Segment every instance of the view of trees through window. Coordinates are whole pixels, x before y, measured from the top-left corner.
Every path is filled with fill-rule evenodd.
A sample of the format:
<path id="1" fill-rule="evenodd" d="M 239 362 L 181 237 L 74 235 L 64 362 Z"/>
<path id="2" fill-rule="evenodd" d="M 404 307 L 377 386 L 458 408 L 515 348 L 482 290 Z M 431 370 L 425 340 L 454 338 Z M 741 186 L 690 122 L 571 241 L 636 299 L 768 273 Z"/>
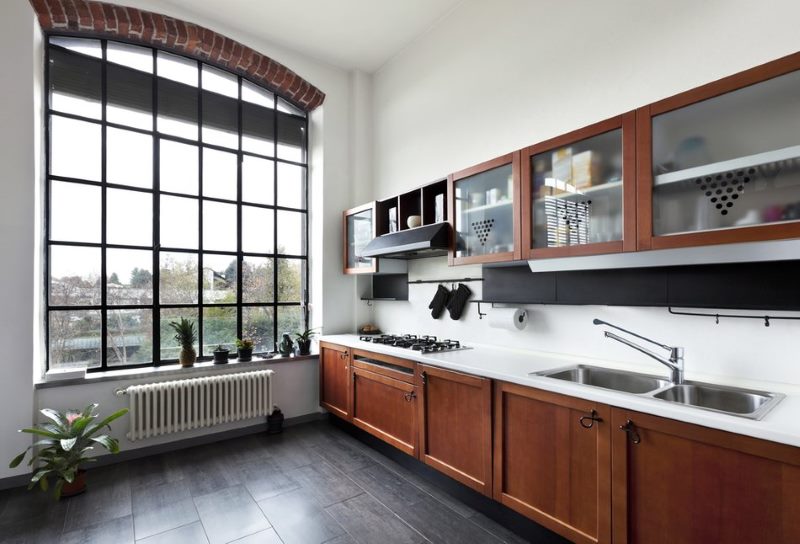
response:
<path id="1" fill-rule="evenodd" d="M 194 60 L 143 47 L 103 40 L 50 36 L 47 51 L 48 111 L 47 246 L 47 335 L 49 368 L 78 365 L 100 370 L 176 361 L 180 348 L 168 323 L 184 317 L 194 321 L 198 333 L 197 352 L 207 358 L 218 344 L 236 352 L 235 338 L 253 338 L 256 353 L 272 350 L 279 335 L 303 331 L 308 323 L 304 302 L 307 298 L 307 120 L 305 114 L 277 96 L 239 77 Z"/>

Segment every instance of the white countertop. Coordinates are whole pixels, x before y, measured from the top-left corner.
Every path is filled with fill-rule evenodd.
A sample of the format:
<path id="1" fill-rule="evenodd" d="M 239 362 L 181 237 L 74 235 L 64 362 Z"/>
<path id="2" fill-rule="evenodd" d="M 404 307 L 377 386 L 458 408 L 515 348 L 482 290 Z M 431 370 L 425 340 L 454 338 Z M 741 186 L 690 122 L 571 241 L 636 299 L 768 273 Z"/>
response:
<path id="1" fill-rule="evenodd" d="M 643 367 L 571 355 L 539 352 L 479 344 L 466 343 L 471 349 L 431 354 L 422 354 L 413 350 L 360 341 L 355 334 L 321 336 L 319 340 L 349 347 L 390 355 L 461 372 L 519 384 L 628 409 L 767 440 L 800 447 L 800 387 L 776 383 L 747 381 L 693 373 L 690 367 L 685 368 L 686 379 L 690 380 L 781 393 L 787 395 L 762 420 L 757 421 L 686 406 L 630 393 L 618 392 L 530 374 L 576 364 L 585 364 L 664 376 L 667 370 L 655 362 L 651 366 Z"/>

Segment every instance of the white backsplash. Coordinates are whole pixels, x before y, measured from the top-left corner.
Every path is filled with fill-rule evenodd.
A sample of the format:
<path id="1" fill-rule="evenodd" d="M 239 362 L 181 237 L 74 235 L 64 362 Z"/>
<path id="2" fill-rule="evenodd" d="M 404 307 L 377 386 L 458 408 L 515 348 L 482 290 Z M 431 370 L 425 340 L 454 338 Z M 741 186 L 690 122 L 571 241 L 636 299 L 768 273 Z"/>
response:
<path id="1" fill-rule="evenodd" d="M 471 342 L 550 352 L 573 354 L 593 358 L 625 362 L 639 366 L 643 372 L 664 373 L 666 369 L 651 359 L 620 344 L 604 338 L 601 327 L 592 325 L 593 318 L 599 318 L 624 327 L 668 345 L 685 347 L 686 375 L 691 379 L 694 373 L 710 376 L 722 376 L 731 380 L 752 380 L 800 385 L 800 364 L 798 353 L 800 321 L 772 321 L 768 328 L 759 320 L 721 319 L 718 326 L 712 318 L 676 316 L 669 314 L 667 308 L 603 306 L 529 305 L 530 321 L 523 332 L 489 328 L 488 319 L 479 319 L 476 304 L 468 304 L 459 322 L 452 320 L 446 310 L 438 320 L 432 318 L 428 307 L 438 284 L 409 285 L 409 302 L 375 302 L 371 318 L 383 331 L 395 333 L 430 334 L 458 340 L 467 345 Z M 430 258 L 409 261 L 409 279 L 445 279 L 481 276 L 481 266 L 448 267 L 446 258 Z M 466 283 L 474 294 L 473 299 L 481 298 L 481 282 Z M 491 312 L 490 306 L 481 304 L 482 311 Z"/>

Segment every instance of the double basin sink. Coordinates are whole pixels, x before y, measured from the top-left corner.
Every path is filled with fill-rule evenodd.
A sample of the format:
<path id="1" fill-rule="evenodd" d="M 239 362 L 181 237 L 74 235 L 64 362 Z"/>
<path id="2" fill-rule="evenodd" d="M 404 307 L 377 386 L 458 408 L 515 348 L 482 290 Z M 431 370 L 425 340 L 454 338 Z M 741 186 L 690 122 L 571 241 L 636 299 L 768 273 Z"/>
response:
<path id="1" fill-rule="evenodd" d="M 629 393 L 674 403 L 741 417 L 758 420 L 764 417 L 785 395 L 778 393 L 765 392 L 697 382 L 686 381 L 681 384 L 675 384 L 661 377 L 631 372 L 584 365 L 575 365 L 569 367 L 533 373 L 532 374 L 615 391 Z"/>

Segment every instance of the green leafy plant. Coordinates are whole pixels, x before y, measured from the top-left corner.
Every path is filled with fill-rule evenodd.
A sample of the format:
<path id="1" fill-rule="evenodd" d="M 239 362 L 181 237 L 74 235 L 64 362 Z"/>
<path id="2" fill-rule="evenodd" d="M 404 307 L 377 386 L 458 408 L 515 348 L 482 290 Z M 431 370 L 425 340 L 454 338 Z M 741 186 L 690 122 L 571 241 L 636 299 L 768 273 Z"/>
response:
<path id="1" fill-rule="evenodd" d="M 182 349 L 193 351 L 195 342 L 197 341 L 197 336 L 194 322 L 182 317 L 179 322 L 170 322 L 169 325 L 176 333 L 174 339 L 181 345 Z"/>
<path id="2" fill-rule="evenodd" d="M 224 347 L 220 344 L 218 344 L 218 346 L 213 350 L 216 352 L 227 352 L 230 350 L 226 347 Z"/>
<path id="3" fill-rule="evenodd" d="M 302 332 L 295 333 L 295 336 L 298 341 L 306 342 L 311 340 L 316 334 L 316 329 L 307 329 Z"/>
<path id="4" fill-rule="evenodd" d="M 61 412 L 50 409 L 43 409 L 39 412 L 50 420 L 31 428 L 26 428 L 19 431 L 35 435 L 41 438 L 12 460 L 8 467 L 15 468 L 23 461 L 28 451 L 33 450 L 28 465 L 38 464 L 27 489 L 31 489 L 38 484 L 42 491 L 47 491 L 50 486 L 49 479 L 54 476 L 57 480 L 54 487 L 54 496 L 57 500 L 65 483 L 73 483 L 82 464 L 96 460 L 86 455 L 98 444 L 114 454 L 119 452 L 118 440 L 106 434 L 96 435 L 105 428 L 110 429 L 110 423 L 126 414 L 128 409 L 121 409 L 97 423 L 98 415 L 93 412 L 99 404 L 90 404 L 81 412 L 73 411 Z"/>
<path id="5" fill-rule="evenodd" d="M 254 340 L 247 338 L 242 338 L 240 339 L 236 339 L 236 345 L 239 350 L 243 349 L 247 350 L 248 349 L 253 349 L 254 345 Z"/>

